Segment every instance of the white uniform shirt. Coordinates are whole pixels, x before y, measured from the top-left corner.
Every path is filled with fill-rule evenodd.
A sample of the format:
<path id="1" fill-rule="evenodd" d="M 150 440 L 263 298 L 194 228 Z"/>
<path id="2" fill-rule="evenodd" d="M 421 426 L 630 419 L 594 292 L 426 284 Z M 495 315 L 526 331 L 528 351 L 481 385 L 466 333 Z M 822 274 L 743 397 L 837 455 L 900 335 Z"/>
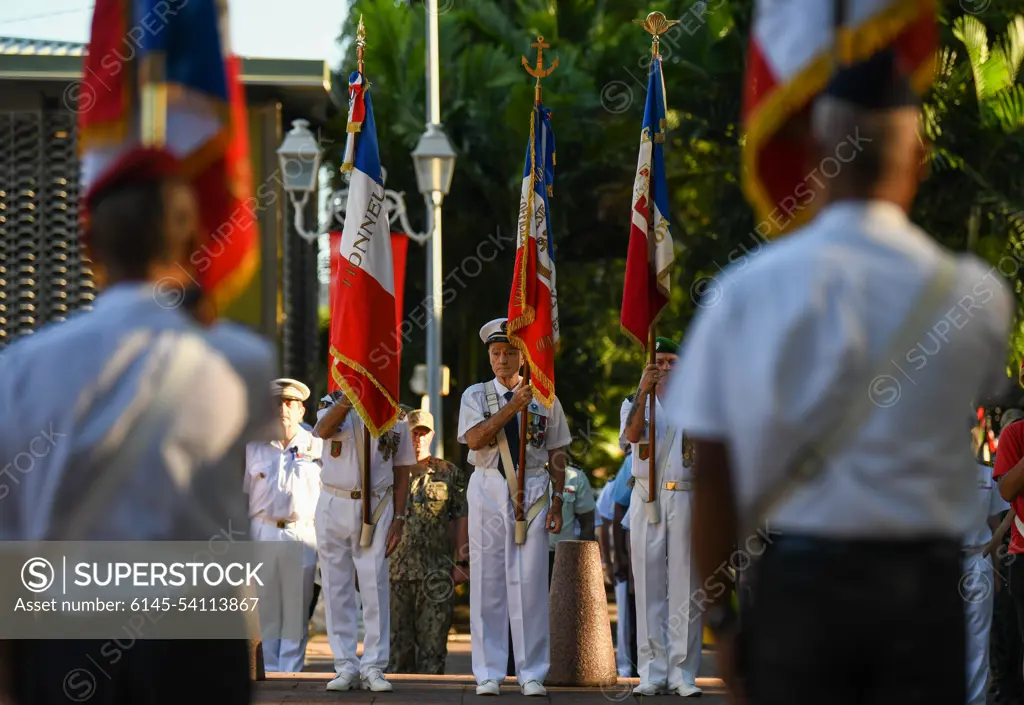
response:
<path id="1" fill-rule="evenodd" d="M 666 409 L 659 398 L 656 402 L 656 424 L 657 428 L 656 443 L 656 477 L 660 486 L 669 481 L 689 481 L 692 477 L 690 468 L 684 467 L 683 446 L 683 434 L 675 431 L 670 448 L 666 446 L 670 423 Z M 649 403 L 649 396 L 644 405 L 643 413 L 646 425 L 642 443 L 632 443 L 632 472 L 634 477 L 645 484 L 649 479 Z M 626 421 L 633 402 L 626 398 L 620 408 L 620 442 L 625 439 Z M 669 453 L 668 457 L 661 459 L 663 453 Z"/>
<path id="2" fill-rule="evenodd" d="M 360 489 L 362 484 L 358 450 L 363 438 L 357 441 L 356 434 L 364 434 L 364 424 L 354 409 L 349 412 L 337 433 L 323 442 L 321 480 L 324 485 L 343 490 Z M 378 439 L 370 437 L 371 449 L 371 459 L 370 478 L 373 492 L 382 493 L 394 482 L 393 467 L 416 465 L 416 457 L 406 419 L 401 419 Z M 317 414 L 318 422 L 334 404 L 330 395 L 321 398 L 321 404 L 327 403 Z"/>
<path id="3" fill-rule="evenodd" d="M 565 479 L 563 491 L 562 516 L 562 531 L 558 534 L 549 534 L 549 548 L 553 551 L 559 541 L 580 537 L 580 528 L 576 519 L 576 515 L 594 511 L 596 507 L 596 503 L 593 492 L 586 474 L 575 468 L 566 466 L 565 471 Z M 595 520 L 595 529 L 597 524 Z"/>
<path id="4" fill-rule="evenodd" d="M 528 428 L 534 428 L 535 438 L 527 442 L 527 469 L 542 469 L 549 459 L 548 451 L 568 446 L 572 439 L 560 401 L 556 397 L 551 409 L 547 409 L 537 401 L 532 401 L 525 411 L 529 414 Z M 488 407 L 484 383 L 477 383 L 466 389 L 461 399 L 458 442 L 465 444 L 468 431 L 488 418 Z M 473 467 L 498 469 L 500 451 L 496 438 L 493 444 L 478 450 L 469 450 L 468 461 Z M 495 378 L 494 384 L 498 397 L 498 409 L 507 403 L 504 396 L 509 390 Z M 519 425 L 522 411 L 515 418 Z M 513 462 L 518 463 L 520 458 L 514 457 Z"/>
<path id="5" fill-rule="evenodd" d="M 175 353 L 173 346 L 154 359 L 154 335 L 165 332 L 177 337 L 198 336 L 208 348 L 203 366 L 195 372 L 166 433 L 145 448 L 135 472 L 129 475 L 85 538 L 96 540 L 208 540 L 217 532 L 243 542 L 249 536 L 245 495 L 238 488 L 248 442 L 261 439 L 276 413 L 270 388 L 276 366 L 271 346 L 240 326 L 224 323 L 201 329 L 184 311 L 158 306 L 150 284 L 121 284 L 99 294 L 91 311 L 80 311 L 10 345 L 0 356 L 0 469 L 22 452 L 31 452 L 31 467 L 7 467 L 0 477 L 0 540 L 43 540 L 56 519 L 72 512 L 105 469 L 104 463 L 89 460 L 92 453 L 112 429 L 133 419 L 135 411 L 152 405 L 154 377 Z"/>
<path id="6" fill-rule="evenodd" d="M 717 283 L 720 298 L 707 301 L 687 334 L 682 356 L 667 396 L 667 416 L 693 436 L 724 441 L 729 447 L 741 516 L 786 474 L 798 450 L 836 424 L 851 395 L 870 394 L 876 402 L 860 429 L 833 456 L 819 479 L 793 493 L 774 513 L 773 527 L 785 532 L 838 537 L 886 537 L 934 535 L 960 539 L 972 524 L 976 476 L 963 470 L 973 463 L 964 425 L 964 409 L 976 398 L 997 388 L 993 373 L 1002 371 L 1011 308 L 1008 291 L 996 270 L 971 255 L 958 260 L 954 289 L 932 327 L 915 347 L 879 368 L 874 358 L 880 357 L 941 258 L 953 257 L 913 224 L 894 204 L 848 202 L 829 206 L 807 228 L 733 262 Z"/>
<path id="7" fill-rule="evenodd" d="M 252 443 L 246 447 L 246 471 L 242 488 L 249 496 L 249 507 L 250 517 L 261 517 L 272 520 L 305 521 L 313 519 L 320 490 L 320 465 L 323 447 L 323 441 L 301 427 L 286 448 L 279 441 Z"/>
<path id="8" fill-rule="evenodd" d="M 977 464 L 976 477 L 977 481 L 975 493 L 976 501 L 976 512 L 973 525 L 964 538 L 964 547 L 980 547 L 988 543 L 992 537 L 992 530 L 988 523 L 989 517 L 996 516 L 1010 509 L 1010 505 L 1000 496 L 998 485 L 993 479 L 993 468 L 983 464 Z"/>

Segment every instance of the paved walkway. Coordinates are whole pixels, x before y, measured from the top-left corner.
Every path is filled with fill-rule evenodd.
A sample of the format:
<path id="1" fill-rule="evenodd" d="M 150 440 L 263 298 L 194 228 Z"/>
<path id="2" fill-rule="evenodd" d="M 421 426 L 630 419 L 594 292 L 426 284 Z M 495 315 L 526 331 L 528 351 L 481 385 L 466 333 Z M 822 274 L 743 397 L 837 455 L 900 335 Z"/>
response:
<path id="1" fill-rule="evenodd" d="M 471 675 L 470 645 L 467 636 L 453 635 L 449 640 L 449 652 L 445 676 L 387 675 L 394 686 L 393 693 L 373 693 L 365 691 L 330 693 L 325 690 L 326 683 L 333 677 L 333 659 L 325 636 L 320 635 L 312 639 L 307 650 L 306 670 L 299 674 L 268 674 L 267 680 L 255 684 L 255 703 L 266 705 L 281 703 L 296 705 L 319 703 L 414 703 L 418 705 L 443 705 L 469 703 L 515 703 L 537 705 L 547 702 L 562 705 L 637 703 L 643 700 L 633 697 L 630 689 L 638 683 L 638 679 L 620 679 L 618 685 L 605 688 L 549 688 L 547 698 L 528 698 L 522 695 L 514 679 L 509 679 L 503 687 L 500 701 L 475 695 L 475 683 Z M 727 700 L 721 681 L 717 678 L 699 677 L 696 682 L 705 692 L 699 701 L 705 705 L 725 705 Z M 714 652 L 705 649 L 701 667 L 701 676 L 708 676 L 714 672 Z"/>

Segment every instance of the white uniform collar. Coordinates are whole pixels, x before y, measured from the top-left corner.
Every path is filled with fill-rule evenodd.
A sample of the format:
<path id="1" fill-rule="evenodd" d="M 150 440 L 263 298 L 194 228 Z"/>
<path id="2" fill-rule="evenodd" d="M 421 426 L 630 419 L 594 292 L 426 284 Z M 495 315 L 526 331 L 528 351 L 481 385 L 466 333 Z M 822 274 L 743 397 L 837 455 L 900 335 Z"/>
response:
<path id="1" fill-rule="evenodd" d="M 495 377 L 493 381 L 495 388 L 499 395 L 500 396 L 504 397 L 505 393 L 514 390 L 506 387 Z"/>
<path id="2" fill-rule="evenodd" d="M 310 447 L 311 433 L 301 426 L 299 426 L 297 433 L 287 447 L 278 440 L 271 441 L 271 445 L 278 449 L 285 450 L 291 447 L 298 447 L 301 451 Z"/>
<path id="3" fill-rule="evenodd" d="M 819 214 L 816 220 L 822 226 L 833 226 L 846 222 L 855 221 L 863 223 L 870 223 L 877 228 L 881 228 L 892 231 L 908 229 L 911 225 L 909 218 L 905 211 L 894 203 L 882 200 L 844 200 L 825 206 Z"/>

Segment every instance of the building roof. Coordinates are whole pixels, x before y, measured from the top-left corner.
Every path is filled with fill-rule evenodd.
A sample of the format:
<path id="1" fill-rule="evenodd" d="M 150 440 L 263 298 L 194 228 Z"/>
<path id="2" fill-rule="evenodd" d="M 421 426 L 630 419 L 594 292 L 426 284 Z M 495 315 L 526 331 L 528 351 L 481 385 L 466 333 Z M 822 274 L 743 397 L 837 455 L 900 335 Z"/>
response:
<path id="1" fill-rule="evenodd" d="M 85 43 L 30 39 L 0 36 L 0 81 L 36 81 L 73 82 L 82 79 L 82 59 L 87 52 Z M 254 57 L 241 57 L 241 82 L 247 87 L 271 87 L 280 98 L 308 105 L 310 101 L 323 103 L 325 97 L 331 96 L 331 72 L 327 61 Z M 257 89 L 256 94 L 265 97 L 266 91 Z"/>

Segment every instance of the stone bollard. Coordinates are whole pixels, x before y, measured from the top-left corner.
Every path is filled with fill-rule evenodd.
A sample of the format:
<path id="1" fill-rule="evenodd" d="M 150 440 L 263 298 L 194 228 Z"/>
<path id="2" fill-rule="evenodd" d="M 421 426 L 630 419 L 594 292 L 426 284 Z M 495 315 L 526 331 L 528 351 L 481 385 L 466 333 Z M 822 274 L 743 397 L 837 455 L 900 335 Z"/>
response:
<path id="1" fill-rule="evenodd" d="M 258 638 L 249 638 L 249 666 L 250 680 L 257 681 L 265 681 L 266 677 L 262 646 L 262 641 Z"/>
<path id="2" fill-rule="evenodd" d="M 565 540 L 557 543 L 549 600 L 550 618 L 550 669 L 545 683 L 555 686 L 611 686 L 617 684 L 617 672 L 599 547 L 596 541 Z"/>

